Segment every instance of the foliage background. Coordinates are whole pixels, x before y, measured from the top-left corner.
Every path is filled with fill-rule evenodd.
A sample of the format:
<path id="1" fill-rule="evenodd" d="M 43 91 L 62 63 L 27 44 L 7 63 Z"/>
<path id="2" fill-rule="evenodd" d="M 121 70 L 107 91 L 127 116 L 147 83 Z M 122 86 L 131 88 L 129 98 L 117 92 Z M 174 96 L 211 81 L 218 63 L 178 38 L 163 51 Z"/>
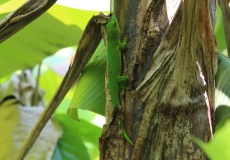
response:
<path id="1" fill-rule="evenodd" d="M 39 87 L 45 91 L 45 99 L 47 104 L 60 84 L 64 75 L 68 68 L 72 55 L 75 53 L 78 42 L 85 27 L 89 19 L 94 15 L 98 14 L 100 11 L 93 11 L 77 9 L 56 4 L 44 14 L 20 31 L 0 45 L 1 57 L 0 67 L 3 68 L 0 73 L 0 80 L 3 85 L 11 76 L 13 72 L 30 68 L 33 69 L 34 76 L 36 79 L 38 68 L 36 65 L 42 61 L 41 73 L 39 83 Z M 65 114 L 72 98 L 74 89 L 72 89 L 65 98 L 59 107 L 55 114 L 55 118 L 58 120 L 63 130 L 63 135 L 58 143 L 53 159 L 79 159 L 83 160 L 92 159 L 98 159 L 98 140 L 101 134 L 102 129 L 101 128 L 104 122 L 104 118 L 92 112 L 85 111 L 83 110 L 79 111 L 80 118 L 80 122 L 73 120 Z M 2 19 L 10 12 L 16 9 L 26 1 L 24 0 L 4 0 L 0 2 L 0 18 Z M 96 3 L 100 4 L 101 0 Z"/>

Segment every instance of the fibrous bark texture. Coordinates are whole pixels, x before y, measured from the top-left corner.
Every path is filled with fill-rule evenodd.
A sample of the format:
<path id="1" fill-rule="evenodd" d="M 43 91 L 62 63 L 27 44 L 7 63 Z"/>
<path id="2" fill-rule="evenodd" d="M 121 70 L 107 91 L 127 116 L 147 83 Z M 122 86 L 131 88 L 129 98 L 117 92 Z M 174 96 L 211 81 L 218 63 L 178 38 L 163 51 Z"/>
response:
<path id="1" fill-rule="evenodd" d="M 192 140 L 192 138 L 196 137 L 204 141 L 208 141 L 212 136 L 213 131 L 214 99 L 214 78 L 217 62 L 217 54 L 215 51 L 215 40 L 213 30 L 212 19 L 209 12 L 210 4 L 207 0 L 202 1 L 198 0 L 186 0 L 181 3 L 177 12 L 165 36 L 162 40 L 153 57 L 151 62 L 151 66 L 140 85 L 136 89 L 133 93 L 136 98 L 141 100 L 144 105 L 144 111 L 140 126 L 138 135 L 135 142 L 132 158 L 136 160 L 141 159 L 206 159 L 204 154 Z M 144 60 L 144 63 L 148 60 Z"/>
<path id="2" fill-rule="evenodd" d="M 104 131 L 100 143 L 101 159 L 130 159 L 134 160 L 181 159 L 207 159 L 202 150 L 191 140 L 196 137 L 206 142 L 212 138 L 214 117 L 214 76 L 216 71 L 217 59 L 217 54 L 215 50 L 216 45 L 213 30 L 215 20 L 216 0 L 126 0 L 128 1 L 118 0 L 113 3 L 120 7 L 120 11 L 114 10 L 119 22 L 122 34 L 127 34 L 129 38 L 127 50 L 123 51 L 123 75 L 128 75 L 130 83 L 123 97 L 124 103 L 122 106 L 124 109 L 124 120 L 122 116 L 122 110 L 116 109 L 110 114 L 108 124 L 104 127 Z M 124 121 L 126 131 L 134 143 L 134 146 L 129 145 L 124 139 L 119 130 L 121 121 Z"/>

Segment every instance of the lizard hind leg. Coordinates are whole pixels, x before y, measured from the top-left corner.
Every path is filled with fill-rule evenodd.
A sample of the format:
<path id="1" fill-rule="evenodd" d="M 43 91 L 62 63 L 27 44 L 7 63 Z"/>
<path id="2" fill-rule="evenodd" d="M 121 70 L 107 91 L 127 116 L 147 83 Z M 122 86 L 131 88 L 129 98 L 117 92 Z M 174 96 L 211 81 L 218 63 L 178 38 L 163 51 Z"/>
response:
<path id="1" fill-rule="evenodd" d="M 124 94 L 124 90 L 127 88 L 128 78 L 127 76 L 119 76 L 116 81 L 117 81 L 117 82 L 119 86 L 120 91 L 121 89 L 121 94 L 123 95 Z"/>
<path id="2" fill-rule="evenodd" d="M 127 35 L 126 34 L 123 38 L 123 42 L 122 40 L 119 44 L 119 48 L 121 49 L 125 49 L 127 45 L 128 39 Z"/>

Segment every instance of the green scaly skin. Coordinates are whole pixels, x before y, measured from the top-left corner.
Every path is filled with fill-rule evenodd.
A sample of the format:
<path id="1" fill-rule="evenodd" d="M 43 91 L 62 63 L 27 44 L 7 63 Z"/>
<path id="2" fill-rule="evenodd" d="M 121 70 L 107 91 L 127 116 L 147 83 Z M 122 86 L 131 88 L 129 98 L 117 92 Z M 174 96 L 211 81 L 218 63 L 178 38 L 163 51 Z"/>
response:
<path id="1" fill-rule="evenodd" d="M 120 41 L 120 30 L 118 22 L 116 17 L 112 16 L 110 20 L 107 24 L 106 26 L 107 44 L 107 67 L 108 88 L 111 99 L 111 102 L 113 107 L 118 106 L 120 106 L 119 91 L 122 87 L 123 90 L 126 87 L 127 83 L 128 77 L 124 76 L 121 76 L 122 65 L 121 58 L 121 49 L 125 49 L 126 48 L 128 39 L 126 35 L 123 42 Z M 131 141 L 126 132 L 122 123 L 121 126 L 123 133 L 124 137 L 129 143 L 133 145 L 132 141 Z"/>

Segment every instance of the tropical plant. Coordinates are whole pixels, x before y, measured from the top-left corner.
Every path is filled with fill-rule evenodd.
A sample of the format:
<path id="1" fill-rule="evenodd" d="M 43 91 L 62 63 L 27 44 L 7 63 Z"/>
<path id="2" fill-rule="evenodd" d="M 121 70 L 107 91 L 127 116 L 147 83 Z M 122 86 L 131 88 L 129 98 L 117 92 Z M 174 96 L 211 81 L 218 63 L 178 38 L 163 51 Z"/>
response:
<path id="1" fill-rule="evenodd" d="M 200 147 L 204 150 L 208 157 L 212 159 L 226 159 L 230 157 L 228 153 L 229 145 L 227 138 L 229 131 L 229 72 L 230 60 L 220 52 L 226 53 L 226 48 L 230 43 L 228 37 L 229 20 L 227 16 L 229 12 L 227 0 L 219 1 L 223 14 L 223 21 L 218 7 L 216 19 L 216 1 L 195 1 L 191 0 L 157 1 L 142 1 L 130 0 L 128 1 L 112 1 L 111 12 L 118 18 L 122 35 L 127 34 L 129 38 L 128 48 L 123 52 L 123 73 L 129 77 L 129 84 L 125 92 L 121 97 L 124 110 L 112 109 L 104 91 L 105 85 L 104 77 L 106 65 L 106 60 L 104 42 L 100 43 L 94 54 L 82 72 L 75 89 L 74 95 L 72 100 L 73 90 L 70 90 L 56 112 L 55 117 L 62 127 L 63 135 L 58 144 L 53 155 L 53 159 L 98 159 L 99 154 L 96 147 L 100 145 L 100 159 L 208 159 Z M 91 16 L 99 13 L 73 9 L 55 4 L 49 11 L 30 24 L 30 25 L 1 44 L 3 71 L 0 72 L 1 77 L 11 74 L 14 70 L 31 68 L 43 59 L 43 64 L 40 68 L 40 81 L 39 86 L 48 92 L 44 97 L 48 102 L 54 94 L 57 87 L 61 82 L 62 77 L 56 74 L 59 62 L 63 64 L 69 63 L 69 58 L 74 51 L 65 52 L 63 57 L 63 52 L 52 56 L 52 60 L 44 60 L 46 56 L 54 54 L 58 49 L 75 45 L 80 38 L 83 29 Z M 106 116 L 107 122 L 103 129 L 103 133 L 98 144 L 98 138 L 101 134 L 101 129 L 91 122 L 97 117 L 96 114 L 82 110 L 88 110 Z M 120 131 L 120 122 L 124 120 L 125 128 L 134 143 L 133 147 L 125 141 Z M 11 102 L 9 96 L 1 94 L 1 105 Z M 5 116 L 4 107 L 0 107 L 0 114 Z M 0 7 L 7 4 L 12 1 L 5 0 Z M 214 132 L 214 140 L 208 144 L 204 143 L 212 139 Z M 74 121 L 69 117 L 82 120 L 80 122 Z M 214 35 L 214 24 L 217 43 L 216 44 Z M 82 15 L 84 23 L 78 20 Z M 38 69 L 33 69 L 35 76 Z M 7 15 L 2 13 L 1 19 Z M 226 35 L 226 43 L 222 36 Z M 35 92 L 39 91 L 34 85 Z M 108 106 L 106 112 L 104 106 Z M 0 81 L 5 81 L 6 77 Z M 70 117 L 66 115 L 66 110 Z"/>

